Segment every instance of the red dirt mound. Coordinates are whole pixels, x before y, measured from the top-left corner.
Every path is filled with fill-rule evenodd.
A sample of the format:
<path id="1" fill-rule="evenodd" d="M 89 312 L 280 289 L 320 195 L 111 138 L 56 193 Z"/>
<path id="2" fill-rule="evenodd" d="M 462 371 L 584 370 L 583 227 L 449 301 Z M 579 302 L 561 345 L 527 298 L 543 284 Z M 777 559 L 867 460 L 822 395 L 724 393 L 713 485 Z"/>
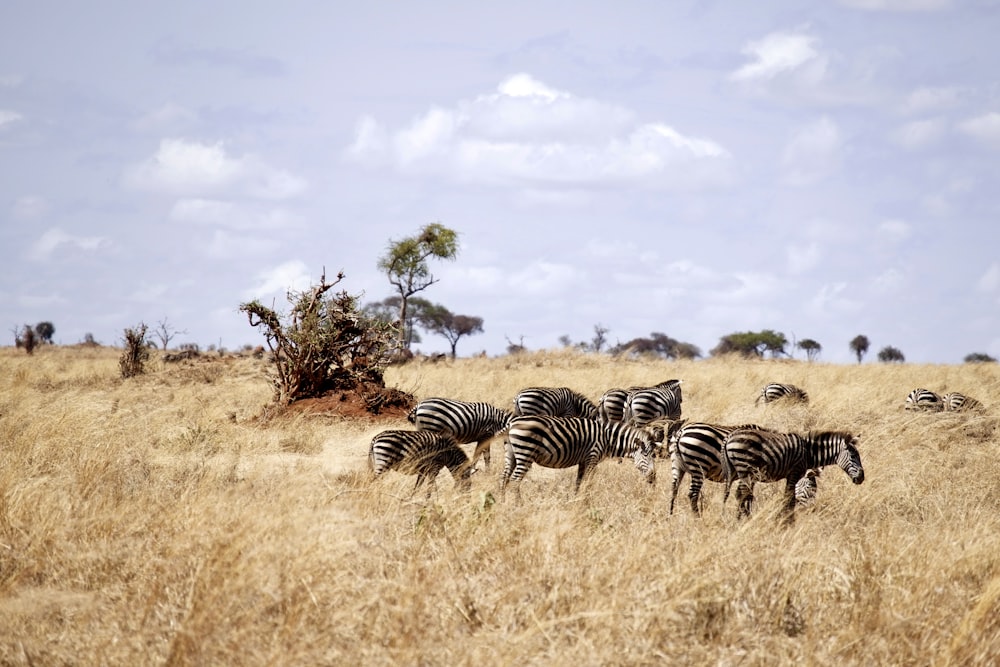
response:
<path id="1" fill-rule="evenodd" d="M 285 408 L 285 414 L 300 414 L 349 418 L 370 418 L 391 420 L 405 418 L 416 402 L 413 396 L 400 390 L 376 385 L 360 386 L 354 390 L 332 392 L 322 397 L 303 399 L 293 402 Z"/>

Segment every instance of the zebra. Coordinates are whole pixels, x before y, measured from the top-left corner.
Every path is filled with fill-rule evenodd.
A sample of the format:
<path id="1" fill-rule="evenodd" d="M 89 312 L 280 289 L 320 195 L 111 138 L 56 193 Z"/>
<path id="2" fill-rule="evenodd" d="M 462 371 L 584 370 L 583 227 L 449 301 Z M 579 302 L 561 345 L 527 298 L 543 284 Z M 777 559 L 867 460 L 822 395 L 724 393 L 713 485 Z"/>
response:
<path id="1" fill-rule="evenodd" d="M 662 428 L 637 428 L 618 423 L 606 423 L 586 418 L 562 418 L 547 416 L 516 417 L 507 432 L 505 443 L 505 464 L 501 480 L 501 498 L 511 480 L 516 483 L 518 497 L 520 497 L 520 483 L 533 464 L 551 468 L 565 468 L 577 466 L 575 491 L 579 492 L 581 484 L 599 462 L 607 458 L 632 456 L 639 471 L 650 484 L 655 482 L 654 446 L 665 437 Z"/>
<path id="2" fill-rule="evenodd" d="M 620 388 L 613 388 L 606 391 L 601 397 L 597 404 L 600 419 L 604 421 L 611 421 L 620 422 L 624 420 L 624 412 L 627 399 L 630 394 L 636 391 L 649 388 L 664 388 L 673 389 L 681 384 L 681 380 L 671 379 L 649 387 L 643 386 L 633 386 L 626 389 Z"/>
<path id="3" fill-rule="evenodd" d="M 821 472 L 821 468 L 810 468 L 802 478 L 796 483 L 794 492 L 796 505 L 802 507 L 808 507 L 814 504 L 818 491 L 818 478 Z"/>
<path id="4" fill-rule="evenodd" d="M 936 412 L 944 410 L 944 404 L 941 396 L 934 392 L 923 388 L 917 388 L 910 392 L 905 401 L 904 409 L 911 410 L 923 410 Z"/>
<path id="5" fill-rule="evenodd" d="M 533 387 L 521 390 L 514 399 L 514 408 L 513 413 L 515 417 L 528 416 L 581 417 L 592 419 L 598 419 L 598 408 L 592 401 L 581 394 L 567 387 L 554 388 L 550 387 Z"/>
<path id="6" fill-rule="evenodd" d="M 984 405 L 979 401 L 973 398 L 958 392 L 950 392 L 941 397 L 944 411 L 957 412 L 977 412 L 981 413 L 985 410 Z"/>
<path id="7" fill-rule="evenodd" d="M 682 393 L 679 383 L 673 387 L 656 387 L 637 390 L 628 395 L 625 404 L 622 422 L 635 426 L 643 426 L 655 420 L 663 418 L 674 420 L 680 419 L 681 413 Z"/>
<path id="8" fill-rule="evenodd" d="M 737 426 L 724 426 L 701 422 L 690 422 L 682 426 L 670 436 L 668 449 L 671 458 L 672 478 L 672 486 L 669 513 L 673 513 L 677 495 L 685 474 L 690 474 L 689 498 L 693 512 L 698 516 L 701 512 L 701 491 L 704 480 L 722 483 L 726 482 L 722 451 L 726 437 L 732 432 L 738 429 L 758 429 L 762 427 L 749 424 Z"/>
<path id="9" fill-rule="evenodd" d="M 770 383 L 763 387 L 754 404 L 769 403 L 785 398 L 792 401 L 807 403 L 809 400 L 807 392 L 792 384 Z"/>
<path id="10" fill-rule="evenodd" d="M 796 501 L 796 486 L 810 468 L 820 468 L 835 463 L 844 470 L 855 485 L 863 483 L 865 476 L 859 452 L 857 436 L 841 431 L 812 432 L 808 434 L 780 433 L 755 429 L 737 429 L 729 434 L 724 442 L 723 459 L 727 489 L 734 479 L 737 483 L 738 517 L 749 516 L 753 500 L 753 487 L 756 482 L 773 482 L 782 480 L 786 481 L 784 511 L 787 522 L 793 520 Z"/>
<path id="11" fill-rule="evenodd" d="M 411 496 L 425 481 L 429 480 L 427 496 L 431 496 L 437 474 L 446 466 L 459 488 L 466 492 L 471 486 L 470 477 L 472 470 L 468 457 L 451 434 L 430 431 L 386 430 L 377 434 L 371 441 L 368 461 L 369 467 L 376 479 L 385 472 L 392 469 L 407 475 L 417 475 L 416 483 L 412 490 Z"/>
<path id="12" fill-rule="evenodd" d="M 484 402 L 467 402 L 443 398 L 428 398 L 418 403 L 408 414 L 408 420 L 415 425 L 417 429 L 451 434 L 459 444 L 477 443 L 470 465 L 475 466 L 481 455 L 488 470 L 491 460 L 490 446 L 493 439 L 507 428 L 513 418 L 513 413 Z"/>

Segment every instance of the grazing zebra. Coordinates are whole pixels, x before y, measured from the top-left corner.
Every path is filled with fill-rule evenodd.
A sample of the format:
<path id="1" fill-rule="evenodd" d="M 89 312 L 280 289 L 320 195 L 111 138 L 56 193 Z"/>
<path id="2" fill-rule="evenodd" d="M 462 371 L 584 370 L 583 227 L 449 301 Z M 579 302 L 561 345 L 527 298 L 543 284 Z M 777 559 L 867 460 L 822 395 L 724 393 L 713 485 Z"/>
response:
<path id="1" fill-rule="evenodd" d="M 576 491 L 578 492 L 582 482 L 592 471 L 595 465 L 606 458 L 632 456 L 636 466 L 650 484 L 655 481 L 654 447 L 664 436 L 662 428 L 633 428 L 620 423 L 607 423 L 585 418 L 562 418 L 546 416 L 516 417 L 508 430 L 505 445 L 506 458 L 501 483 L 501 496 L 510 481 L 517 483 L 517 492 L 520 497 L 520 482 L 534 463 L 551 469 L 577 466 Z"/>
<path id="2" fill-rule="evenodd" d="M 923 388 L 916 388 L 907 397 L 905 403 L 904 408 L 908 410 L 922 410 L 938 412 L 944 410 L 944 404 L 941 396 L 934 392 Z"/>
<path id="3" fill-rule="evenodd" d="M 427 494 L 429 498 L 437 476 L 441 469 L 447 467 L 456 483 L 463 491 L 470 488 L 471 465 L 467 456 L 452 435 L 427 431 L 387 430 L 376 435 L 372 440 L 369 453 L 369 468 L 376 478 L 388 470 L 394 470 L 407 475 L 418 475 L 411 496 L 426 480 L 430 481 Z"/>
<path id="4" fill-rule="evenodd" d="M 983 404 L 979 401 L 973 398 L 957 392 L 950 392 L 941 397 L 943 407 L 945 411 L 960 412 L 983 412 L 985 409 Z"/>
<path id="5" fill-rule="evenodd" d="M 816 432 L 805 435 L 782 433 L 753 429 L 737 429 L 727 436 L 724 446 L 723 464 L 725 469 L 727 490 L 733 480 L 737 481 L 738 517 L 749 516 L 753 500 L 753 490 L 755 482 L 773 482 L 782 480 L 786 481 L 784 510 L 788 522 L 794 519 L 796 485 L 806 474 L 810 468 L 820 468 L 835 463 L 842 468 L 855 484 L 862 484 L 865 476 L 857 446 L 858 438 L 850 433 L 836 431 Z"/>
<path id="6" fill-rule="evenodd" d="M 682 393 L 679 383 L 672 387 L 656 387 L 637 390 L 629 394 L 626 400 L 623 415 L 623 422 L 635 426 L 643 426 L 655 420 L 665 418 L 671 420 L 680 420 L 681 413 Z"/>
<path id="7" fill-rule="evenodd" d="M 808 394 L 803 390 L 795 385 L 778 383 L 771 383 L 763 387 L 754 404 L 769 403 L 782 399 L 804 403 L 808 403 Z"/>
<path id="8" fill-rule="evenodd" d="M 513 417 L 513 413 L 483 402 L 466 402 L 444 398 L 428 398 L 418 403 L 408 415 L 408 420 L 420 430 L 451 434 L 459 444 L 477 443 L 470 465 L 474 466 L 482 455 L 487 470 L 490 466 L 491 456 L 490 446 L 493 439 L 507 428 Z"/>
<path id="9" fill-rule="evenodd" d="M 664 388 L 673 389 L 680 386 L 681 380 L 671 379 L 649 387 L 643 386 L 633 386 L 626 389 L 620 388 L 613 388 L 606 391 L 599 400 L 597 405 L 600 420 L 607 421 L 623 422 L 625 405 L 629 395 L 636 391 L 649 388 Z"/>
<path id="10" fill-rule="evenodd" d="M 673 513 L 677 495 L 685 474 L 690 474 L 689 498 L 694 514 L 701 514 L 701 490 L 705 479 L 722 484 L 726 482 L 722 451 L 726 437 L 732 432 L 738 429 L 760 429 L 756 425 L 723 426 L 700 422 L 691 422 L 684 425 L 673 434 L 669 440 L 672 474 L 672 487 L 669 514 Z"/>
<path id="11" fill-rule="evenodd" d="M 515 417 L 530 416 L 581 417 L 592 419 L 598 418 L 598 411 L 596 405 L 590 400 L 581 394 L 569 388 L 532 387 L 524 389 L 517 394 L 514 400 L 514 412 Z"/>

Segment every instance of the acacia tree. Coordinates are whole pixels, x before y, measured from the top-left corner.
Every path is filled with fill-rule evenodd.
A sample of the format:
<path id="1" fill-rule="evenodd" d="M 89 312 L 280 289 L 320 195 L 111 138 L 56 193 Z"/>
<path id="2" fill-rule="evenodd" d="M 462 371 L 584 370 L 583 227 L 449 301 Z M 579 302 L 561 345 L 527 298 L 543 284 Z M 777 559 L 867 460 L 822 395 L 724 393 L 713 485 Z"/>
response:
<path id="1" fill-rule="evenodd" d="M 971 353 L 965 357 L 963 361 L 966 363 L 994 363 L 998 360 L 986 353 Z"/>
<path id="2" fill-rule="evenodd" d="M 869 349 L 869 339 L 863 335 L 858 335 L 853 339 L 849 343 L 850 348 L 857 358 L 859 364 L 862 363 L 862 359 Z"/>
<path id="3" fill-rule="evenodd" d="M 385 254 L 378 261 L 378 268 L 386 274 L 390 283 L 398 292 L 400 299 L 398 319 L 399 327 L 397 342 L 397 349 L 408 349 L 405 323 L 408 317 L 408 309 L 410 297 L 437 282 L 430 271 L 427 260 L 432 257 L 448 260 L 454 259 L 458 252 L 458 240 L 456 232 L 438 223 L 432 223 L 422 227 L 418 235 L 397 241 L 390 241 Z"/>
<path id="4" fill-rule="evenodd" d="M 53 343 L 53 337 L 55 329 L 54 325 L 48 321 L 44 321 L 36 324 L 34 328 L 34 332 L 39 339 L 44 343 L 51 344 Z"/>
<path id="5" fill-rule="evenodd" d="M 788 341 L 783 333 L 770 330 L 764 330 L 760 332 L 751 332 L 733 333 L 721 338 L 717 346 L 710 351 L 713 356 L 717 356 L 732 353 L 737 353 L 743 356 L 762 358 L 767 352 L 774 358 L 786 355 L 785 346 Z"/>
<path id="6" fill-rule="evenodd" d="M 816 341 L 812 339 L 803 339 L 797 343 L 797 347 L 805 351 L 806 352 L 808 361 L 813 361 L 818 357 L 823 347 Z"/>
<path id="7" fill-rule="evenodd" d="M 162 320 L 158 321 L 156 327 L 152 330 L 151 335 L 159 340 L 164 351 L 168 348 L 169 342 L 179 335 L 183 335 L 189 333 L 185 330 L 176 330 L 173 325 L 169 323 L 168 319 L 165 316 Z"/>
<path id="8" fill-rule="evenodd" d="M 896 362 L 901 363 L 905 361 L 905 357 L 899 349 L 892 346 L 887 346 L 878 352 L 878 360 L 881 362 Z"/>
<path id="9" fill-rule="evenodd" d="M 416 328 L 420 323 L 422 317 L 426 310 L 432 307 L 431 301 L 418 297 L 411 297 L 408 302 L 406 319 L 403 325 L 405 329 L 404 336 L 404 345 L 407 350 L 414 344 L 422 343 L 422 339 Z M 390 296 L 381 301 L 368 303 L 363 307 L 362 312 L 369 317 L 395 326 L 400 309 L 401 296 Z"/>
<path id="10" fill-rule="evenodd" d="M 456 349 L 458 341 L 464 336 L 483 333 L 483 319 L 479 317 L 452 314 L 446 307 L 434 304 L 424 310 L 420 319 L 422 326 L 431 332 L 445 337 L 451 346 L 451 358 L 456 358 Z"/>

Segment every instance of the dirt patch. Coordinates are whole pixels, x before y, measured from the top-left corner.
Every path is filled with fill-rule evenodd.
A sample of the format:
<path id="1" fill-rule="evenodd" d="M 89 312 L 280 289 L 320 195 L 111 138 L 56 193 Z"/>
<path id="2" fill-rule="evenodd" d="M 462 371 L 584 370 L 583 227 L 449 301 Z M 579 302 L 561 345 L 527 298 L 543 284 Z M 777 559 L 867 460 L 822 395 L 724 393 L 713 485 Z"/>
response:
<path id="1" fill-rule="evenodd" d="M 294 402 L 284 409 L 284 414 L 291 416 L 302 414 L 310 416 L 314 415 L 354 419 L 371 419 L 391 421 L 404 419 L 416 403 L 416 399 L 410 394 L 397 389 L 372 385 L 353 390 L 333 392 L 322 397 L 303 399 Z"/>

